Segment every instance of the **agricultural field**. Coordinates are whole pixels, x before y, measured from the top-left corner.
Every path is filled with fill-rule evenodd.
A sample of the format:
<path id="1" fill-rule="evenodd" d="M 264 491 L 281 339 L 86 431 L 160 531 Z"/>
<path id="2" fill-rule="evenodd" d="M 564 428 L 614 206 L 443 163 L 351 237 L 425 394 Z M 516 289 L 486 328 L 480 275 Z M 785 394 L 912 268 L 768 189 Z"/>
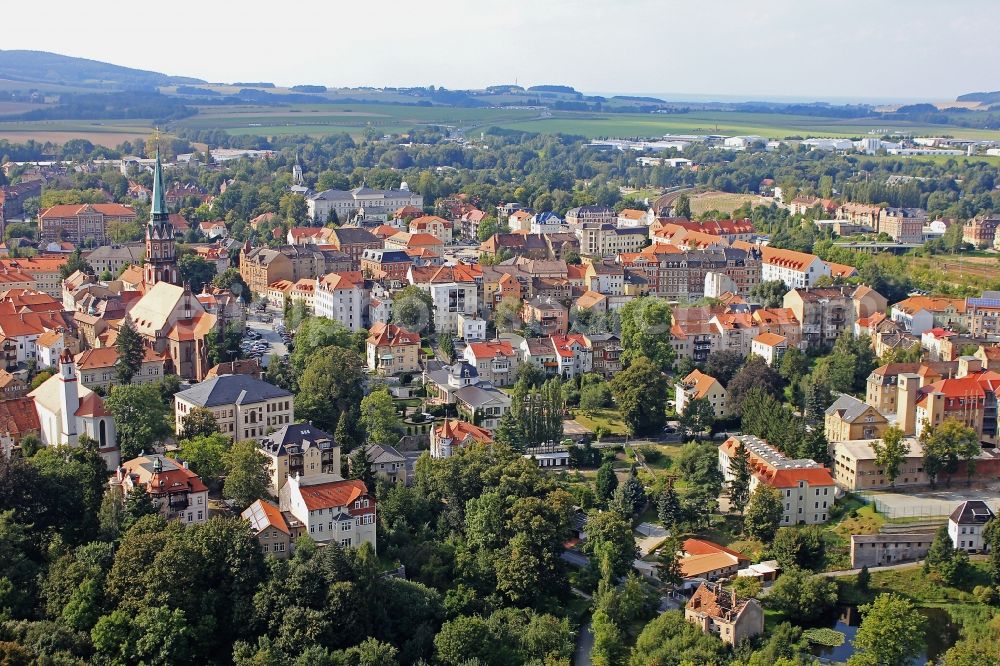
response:
<path id="1" fill-rule="evenodd" d="M 64 143 L 74 139 L 86 139 L 97 145 L 113 147 L 125 141 L 148 136 L 155 130 L 149 121 L 139 120 L 49 120 L 47 121 L 34 121 L 0 122 L 0 140 L 6 140 L 12 143 L 21 143 L 32 139 L 42 142 Z"/>

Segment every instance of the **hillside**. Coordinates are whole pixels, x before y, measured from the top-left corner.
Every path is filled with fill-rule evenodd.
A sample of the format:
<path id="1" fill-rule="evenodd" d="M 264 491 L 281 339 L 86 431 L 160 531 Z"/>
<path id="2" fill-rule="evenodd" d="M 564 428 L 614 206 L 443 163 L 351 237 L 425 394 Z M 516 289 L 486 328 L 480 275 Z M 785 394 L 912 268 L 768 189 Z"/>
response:
<path id="1" fill-rule="evenodd" d="M 993 104 L 1000 103 L 1000 91 L 994 91 L 990 92 L 977 92 L 960 95 L 956 101 L 961 102 L 978 102 L 984 104 Z"/>
<path id="2" fill-rule="evenodd" d="M 161 73 L 125 67 L 88 59 L 66 56 L 50 52 L 21 50 L 0 50 L 0 79 L 110 89 L 150 89 L 156 86 L 205 83 L 199 79 L 166 75 Z"/>

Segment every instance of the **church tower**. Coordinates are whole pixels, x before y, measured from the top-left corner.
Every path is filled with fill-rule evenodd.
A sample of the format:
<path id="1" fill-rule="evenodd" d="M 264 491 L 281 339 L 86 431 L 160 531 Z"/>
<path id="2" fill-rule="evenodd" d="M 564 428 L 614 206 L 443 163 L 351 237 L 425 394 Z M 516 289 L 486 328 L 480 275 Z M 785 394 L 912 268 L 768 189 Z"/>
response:
<path id="1" fill-rule="evenodd" d="M 169 219 L 169 212 L 166 204 L 159 150 L 157 150 L 153 182 L 150 217 L 146 232 L 146 253 L 144 271 L 144 279 L 146 290 L 158 282 L 165 282 L 178 285 L 178 274 L 175 253 L 175 244 L 174 231 Z"/>

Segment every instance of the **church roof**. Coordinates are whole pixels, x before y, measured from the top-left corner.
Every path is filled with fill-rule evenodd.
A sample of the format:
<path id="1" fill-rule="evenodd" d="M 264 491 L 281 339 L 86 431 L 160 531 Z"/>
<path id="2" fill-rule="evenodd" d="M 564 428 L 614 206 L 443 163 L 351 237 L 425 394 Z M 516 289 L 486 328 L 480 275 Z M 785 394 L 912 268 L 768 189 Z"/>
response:
<path id="1" fill-rule="evenodd" d="M 160 159 L 159 150 L 157 150 L 153 179 L 153 185 L 150 214 L 152 220 L 164 219 L 168 219 L 169 211 L 167 207 L 162 177 L 162 168 Z"/>
<path id="2" fill-rule="evenodd" d="M 150 337 L 155 336 L 156 332 L 165 329 L 170 322 L 174 311 L 184 296 L 184 291 L 182 287 L 165 282 L 158 282 L 147 290 L 143 296 L 133 307 L 128 316 L 138 332 L 143 335 Z M 191 298 L 191 309 L 193 314 L 203 313 L 204 309 L 192 293 Z M 174 319 L 181 319 L 179 315 Z"/>

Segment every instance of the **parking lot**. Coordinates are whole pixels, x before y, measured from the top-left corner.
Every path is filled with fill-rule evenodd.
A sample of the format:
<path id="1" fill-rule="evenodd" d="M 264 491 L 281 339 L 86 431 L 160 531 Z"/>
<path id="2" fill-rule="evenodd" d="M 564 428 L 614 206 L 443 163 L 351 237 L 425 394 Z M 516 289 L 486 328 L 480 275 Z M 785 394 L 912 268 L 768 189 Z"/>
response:
<path id="1" fill-rule="evenodd" d="M 241 347 L 249 357 L 260 359 L 261 365 L 266 368 L 273 358 L 279 359 L 289 353 L 287 343 L 289 339 L 284 329 L 284 323 L 280 317 L 275 317 L 272 322 L 263 321 L 260 314 L 255 312 L 250 315 L 247 322 L 247 333 L 241 343 Z"/>

